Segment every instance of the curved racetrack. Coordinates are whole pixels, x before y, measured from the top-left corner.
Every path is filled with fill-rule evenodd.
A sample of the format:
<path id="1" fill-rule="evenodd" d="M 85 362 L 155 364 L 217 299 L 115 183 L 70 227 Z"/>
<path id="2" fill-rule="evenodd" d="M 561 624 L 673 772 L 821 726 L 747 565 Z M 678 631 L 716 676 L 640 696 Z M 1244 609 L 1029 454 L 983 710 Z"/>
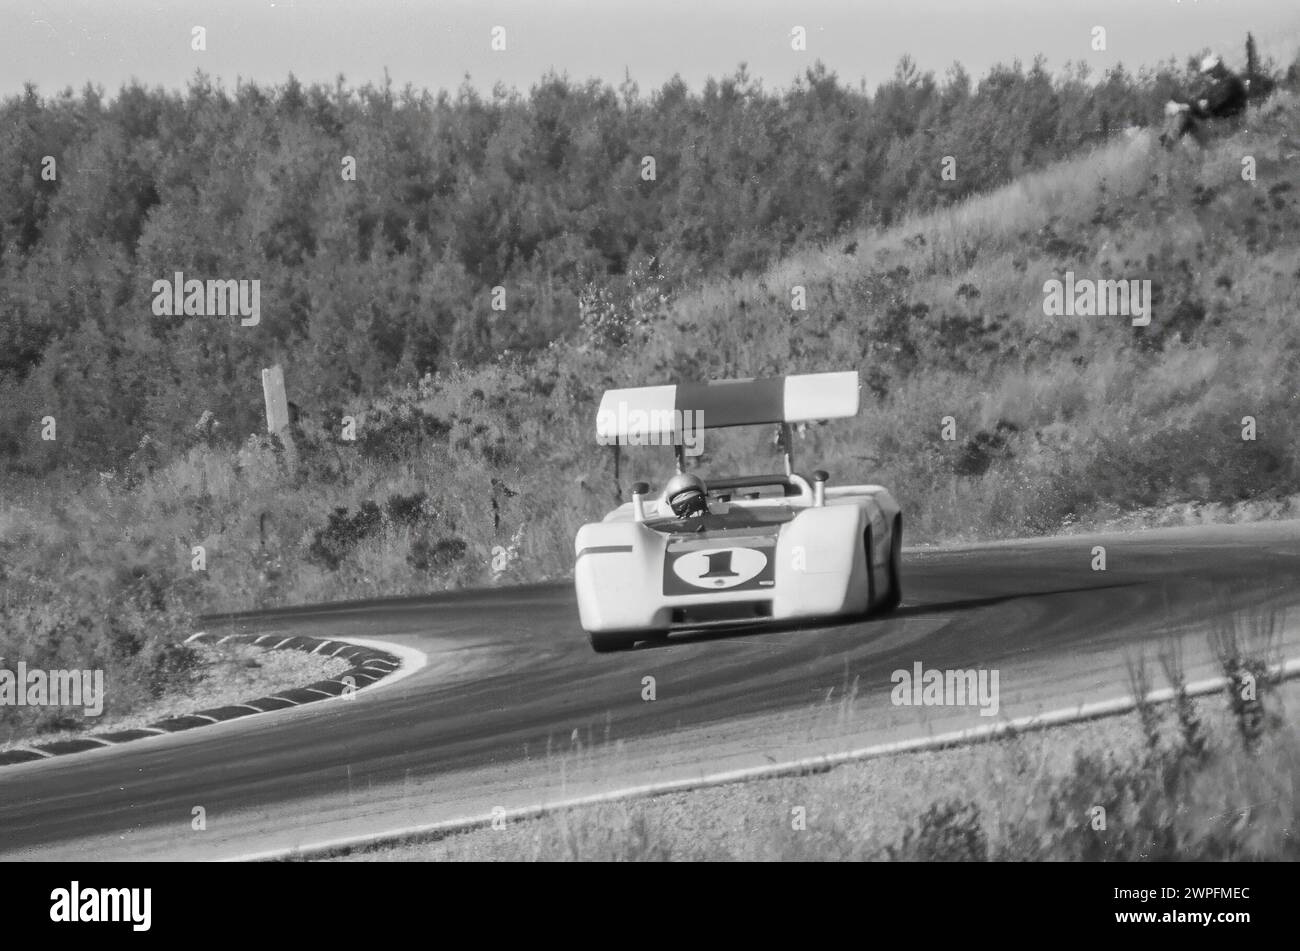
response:
<path id="1" fill-rule="evenodd" d="M 1046 539 L 904 553 L 904 607 L 889 617 L 827 626 L 675 637 L 667 645 L 608 655 L 592 654 L 578 626 L 570 585 L 556 584 L 281 611 L 209 621 L 207 630 L 366 637 L 416 648 L 429 655 L 428 666 L 403 680 L 361 692 L 354 701 L 331 701 L 88 753 L 0 768 L 0 858 L 216 858 L 464 816 L 659 780 L 674 779 L 990 722 L 971 708 L 904 708 L 890 705 L 890 672 L 920 662 L 927 668 L 998 668 L 1002 717 L 1016 717 L 1130 693 L 1125 658 L 1179 640 L 1190 678 L 1215 674 L 1206 633 L 1228 611 L 1273 612 L 1300 601 L 1300 521 Z M 1279 635 L 1279 655 L 1300 656 L 1298 614 Z M 1105 545 L 1108 571 L 1091 571 L 1093 545 Z M 206 811 L 207 831 L 190 830 L 195 806 Z M 645 677 L 654 677 L 656 700 L 642 700 Z"/>

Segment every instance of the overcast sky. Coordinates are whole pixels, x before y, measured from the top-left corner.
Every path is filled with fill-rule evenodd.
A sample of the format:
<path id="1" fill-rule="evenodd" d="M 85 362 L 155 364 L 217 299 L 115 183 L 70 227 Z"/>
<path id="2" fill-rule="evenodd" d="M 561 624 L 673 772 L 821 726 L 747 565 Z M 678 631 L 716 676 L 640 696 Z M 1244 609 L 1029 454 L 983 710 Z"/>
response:
<path id="1" fill-rule="evenodd" d="M 646 93 L 678 72 L 695 89 L 707 78 L 731 74 L 742 60 L 767 88 L 783 87 L 819 58 L 845 81 L 873 86 L 887 78 L 904 52 L 940 77 L 956 59 L 977 77 L 993 64 L 1044 53 L 1052 70 L 1080 58 L 1099 72 L 1119 61 L 1132 68 L 1188 55 L 1208 46 L 1221 50 L 1231 66 L 1242 64 L 1245 32 L 1253 31 L 1262 52 L 1289 64 L 1300 47 L 1300 4 L 1292 0 L 783 0 L 354 0 L 0 0 L 0 95 L 10 95 L 32 80 L 45 94 L 92 81 L 113 93 L 131 76 L 150 84 L 182 89 L 197 68 L 233 87 L 238 77 L 278 84 L 292 71 L 303 81 L 332 81 L 340 72 L 353 84 L 382 80 L 386 68 L 397 85 L 455 89 L 469 73 L 474 85 L 487 91 L 498 81 L 525 90 L 549 69 L 618 84 L 627 71 Z M 807 52 L 791 50 L 791 29 L 798 24 L 807 30 Z M 191 29 L 206 27 L 206 51 L 191 50 Z M 507 50 L 491 51 L 491 30 L 504 26 Z M 1106 51 L 1092 51 L 1093 27 L 1106 28 Z"/>

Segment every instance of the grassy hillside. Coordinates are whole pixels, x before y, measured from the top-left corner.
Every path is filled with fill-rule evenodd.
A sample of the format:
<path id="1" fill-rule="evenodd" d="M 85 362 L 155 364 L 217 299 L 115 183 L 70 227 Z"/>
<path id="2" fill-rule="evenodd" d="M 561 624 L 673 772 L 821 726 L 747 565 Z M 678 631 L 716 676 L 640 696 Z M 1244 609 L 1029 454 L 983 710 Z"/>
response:
<path id="1" fill-rule="evenodd" d="M 224 422 L 214 444 L 229 447 L 260 422 L 257 372 L 272 361 L 293 360 L 296 402 L 321 412 L 454 367 L 489 364 L 503 348 L 529 355 L 576 334 L 579 305 L 626 297 L 653 266 L 652 287 L 679 288 L 718 274 L 751 274 L 789 252 L 863 224 L 890 223 L 918 209 L 944 207 L 1158 116 L 1165 100 L 1196 83 L 1195 69 L 1169 62 L 1133 74 L 1118 65 L 1092 80 L 1081 63 L 1050 73 L 1044 60 L 995 66 L 976 79 L 957 66 L 940 80 L 903 57 L 892 77 L 872 91 L 847 85 L 817 62 L 785 89 L 767 90 L 743 68 L 691 90 L 678 76 L 643 94 L 630 79 L 617 86 L 547 74 L 525 92 L 499 87 L 486 97 L 467 84 L 453 92 L 375 85 L 237 82 L 234 90 L 198 72 L 182 91 L 127 84 L 111 98 L 93 86 L 41 96 L 34 85 L 0 100 L 0 393 L 0 474 L 115 469 L 147 435 L 153 452 L 174 459 L 187 430 L 206 409 Z M 258 281 L 259 313 L 255 324 L 155 315 L 155 281 L 178 272 L 195 279 Z M 59 440 L 33 439 L 32 420 L 57 416 Z M 932 171 L 946 153 L 961 156 L 962 174 L 939 180 Z M 1263 68 L 1257 89 L 1287 77 Z M 506 293 L 508 317 L 493 308 L 498 287 Z"/>
<path id="2" fill-rule="evenodd" d="M 0 505 L 1 656 L 49 666 L 108 667 L 111 703 L 130 705 L 187 660 L 171 643 L 192 630 L 192 613 L 566 577 L 574 530 L 609 509 L 616 493 L 610 455 L 593 443 L 595 404 L 606 386 L 848 368 L 862 371 L 866 397 L 860 418 L 807 429 L 796 451 L 807 466 L 823 465 L 836 481 L 868 479 L 890 485 L 905 509 L 911 542 L 1049 533 L 1151 506 L 1281 500 L 1300 492 L 1300 325 L 1300 101 L 1280 92 L 1205 150 L 1162 150 L 1148 133 L 1123 138 L 951 208 L 850 235 L 782 260 L 755 277 L 709 280 L 666 297 L 652 272 L 633 272 L 621 292 L 585 297 L 582 343 L 435 374 L 380 401 L 341 407 L 359 420 L 356 442 L 342 441 L 337 418 L 303 417 L 294 434 L 299 466 L 291 473 L 277 441 L 256 435 L 234 451 L 196 430 L 181 457 L 159 462 L 145 442 L 127 465 L 90 483 L 70 475 L 9 487 Z M 1126 317 L 1045 317 L 1043 284 L 1071 270 L 1079 277 L 1150 280 L 1156 302 L 1150 327 L 1132 327 Z M 752 467 L 771 450 L 769 433 L 709 441 L 698 463 L 705 473 Z M 625 452 L 621 485 L 643 476 L 660 485 L 671 460 L 664 449 Z M 289 392 L 310 386 L 288 354 L 284 361 Z M 11 726 L 26 728 L 39 713 L 4 708 Z M 206 570 L 191 571 L 195 544 L 206 549 Z M 806 290 L 807 310 L 790 308 L 795 285 Z M 1246 415 L 1255 419 L 1256 439 L 1241 438 Z M 951 417 L 956 439 L 943 439 L 943 417 Z M 1255 181 L 1242 180 L 1246 158 L 1253 160 Z"/>

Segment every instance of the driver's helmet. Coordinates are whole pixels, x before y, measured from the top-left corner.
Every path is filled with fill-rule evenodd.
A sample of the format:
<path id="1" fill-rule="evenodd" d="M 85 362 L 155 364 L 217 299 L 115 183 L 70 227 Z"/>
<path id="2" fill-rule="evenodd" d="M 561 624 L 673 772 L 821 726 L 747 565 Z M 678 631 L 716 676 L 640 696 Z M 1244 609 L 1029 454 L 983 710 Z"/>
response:
<path id="1" fill-rule="evenodd" d="M 665 488 L 663 497 L 668 506 L 676 516 L 681 517 L 707 513 L 707 489 L 703 480 L 694 474 L 679 473 L 670 480 Z"/>
<path id="2" fill-rule="evenodd" d="M 1222 58 L 1217 54 L 1210 54 L 1203 59 L 1200 66 L 1200 72 L 1203 74 L 1209 74 L 1218 70 L 1222 65 Z"/>

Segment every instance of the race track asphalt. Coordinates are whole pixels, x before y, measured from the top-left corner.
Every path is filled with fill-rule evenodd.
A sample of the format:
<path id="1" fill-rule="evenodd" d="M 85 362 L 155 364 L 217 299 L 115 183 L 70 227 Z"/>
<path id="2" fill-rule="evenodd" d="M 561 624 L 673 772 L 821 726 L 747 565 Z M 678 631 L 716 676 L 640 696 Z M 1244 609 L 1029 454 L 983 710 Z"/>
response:
<path id="1" fill-rule="evenodd" d="M 1052 538 L 904 552 L 904 605 L 891 616 L 811 627 L 687 635 L 620 654 L 595 655 L 579 628 L 570 584 L 534 585 L 208 619 L 207 630 L 373 638 L 426 652 L 428 666 L 402 681 L 361 691 L 354 701 L 329 701 L 102 750 L 0 768 L 0 859 L 226 858 L 332 838 L 466 816 L 663 779 L 679 778 L 990 722 L 974 708 L 899 707 L 890 703 L 891 673 L 899 668 L 998 669 L 1001 717 L 1021 716 L 1129 694 L 1128 659 L 1178 643 L 1190 678 L 1217 674 L 1207 634 L 1235 612 L 1278 619 L 1277 656 L 1300 657 L 1300 612 L 1285 610 L 1300 601 L 1300 521 Z M 1106 546 L 1107 571 L 1092 571 L 1093 546 Z M 207 829 L 192 829 L 194 807 L 203 807 Z M 655 700 L 644 700 L 646 677 L 654 677 Z"/>

